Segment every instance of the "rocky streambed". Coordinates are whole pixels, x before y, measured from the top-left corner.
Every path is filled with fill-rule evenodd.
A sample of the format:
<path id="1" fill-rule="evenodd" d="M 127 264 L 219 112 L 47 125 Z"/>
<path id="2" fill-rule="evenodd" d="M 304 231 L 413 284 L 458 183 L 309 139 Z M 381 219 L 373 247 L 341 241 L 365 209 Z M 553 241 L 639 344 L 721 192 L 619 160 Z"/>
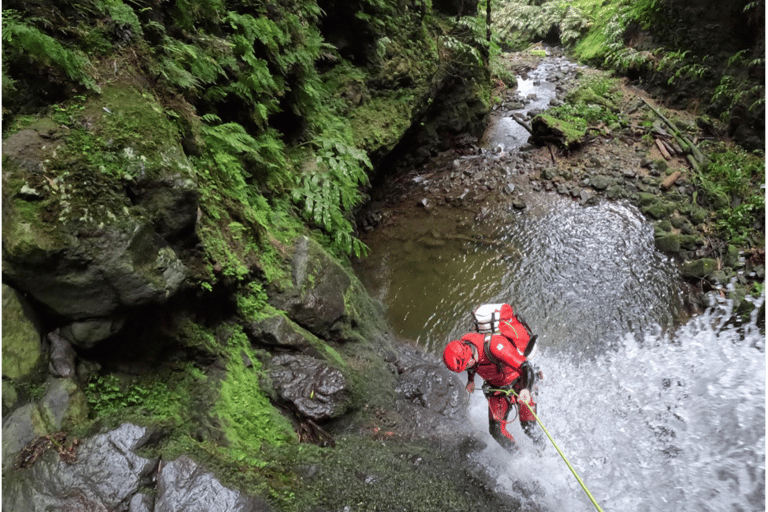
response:
<path id="1" fill-rule="evenodd" d="M 759 252 L 741 252 L 717 239 L 711 212 L 701 204 L 703 194 L 695 184 L 695 174 L 685 153 L 675 146 L 671 131 L 652 111 L 659 105 L 643 91 L 624 80 L 619 83 L 617 99 L 612 100 L 620 121 L 609 125 L 602 123 L 589 127 L 580 143 L 568 147 L 558 146 L 544 133 L 530 133 L 538 115 L 548 107 L 562 105 L 584 80 L 605 74 L 567 61 L 557 48 L 547 48 L 547 57 L 509 58 L 522 80 L 528 79 L 523 91 L 501 87 L 486 133 L 479 139 L 463 138 L 460 144 L 437 153 L 427 162 L 401 162 L 388 186 L 374 190 L 372 200 L 359 218 L 362 233 L 370 233 L 382 226 L 396 227 L 401 220 L 411 218 L 419 211 L 432 212 L 432 217 L 452 217 L 451 211 L 470 211 L 476 221 L 505 217 L 508 210 L 523 211 L 547 197 L 557 196 L 582 206 L 593 206 L 603 201 L 630 204 L 638 209 L 653 227 L 656 249 L 675 261 L 681 272 L 687 314 L 701 313 L 710 303 L 705 295 L 711 292 L 734 299 L 742 308 L 740 315 L 751 310 L 751 301 L 743 301 L 753 284 L 764 281 L 764 255 Z M 691 137 L 699 142 L 713 138 L 711 126 L 697 126 L 697 118 L 688 111 L 670 111 L 676 123 L 695 134 Z"/>

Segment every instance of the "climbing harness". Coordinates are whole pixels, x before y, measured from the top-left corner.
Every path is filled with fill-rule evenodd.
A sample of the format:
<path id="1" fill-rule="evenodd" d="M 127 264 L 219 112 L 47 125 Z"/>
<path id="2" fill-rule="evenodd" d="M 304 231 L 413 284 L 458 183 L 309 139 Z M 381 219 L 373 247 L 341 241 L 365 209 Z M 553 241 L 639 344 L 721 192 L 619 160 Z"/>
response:
<path id="1" fill-rule="evenodd" d="M 525 401 L 519 400 L 518 403 L 521 401 L 525 404 L 560 455 L 594 506 L 599 512 L 603 512 L 603 509 L 599 505 L 564 454 L 540 420 L 533 409 Z M 512 394 L 517 398 L 519 398 L 518 394 L 512 388 L 506 389 L 484 388 L 483 391 L 492 392 L 499 392 L 507 395 Z"/>

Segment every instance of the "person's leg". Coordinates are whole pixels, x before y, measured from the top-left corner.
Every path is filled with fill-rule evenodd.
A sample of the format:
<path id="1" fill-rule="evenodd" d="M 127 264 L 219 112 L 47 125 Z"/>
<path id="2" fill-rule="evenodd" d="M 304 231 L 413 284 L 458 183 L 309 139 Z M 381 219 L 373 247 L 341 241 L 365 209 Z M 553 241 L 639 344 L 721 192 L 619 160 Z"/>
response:
<path id="1" fill-rule="evenodd" d="M 511 453 L 515 453 L 518 449 L 517 444 L 513 436 L 507 430 L 507 417 L 511 408 L 508 400 L 504 397 L 488 397 L 489 434 L 506 450 Z"/>
<path id="2" fill-rule="evenodd" d="M 521 426 L 525 434 L 526 434 L 537 444 L 543 443 L 543 438 L 541 430 L 537 426 L 536 418 L 527 405 L 520 400 L 520 403 L 518 404 Z M 537 404 L 531 399 L 530 405 L 535 413 L 537 409 Z"/>
<path id="3" fill-rule="evenodd" d="M 543 437 L 541 429 L 537 428 L 536 421 L 521 421 L 521 426 L 523 431 L 533 440 L 535 444 L 539 445 L 543 443 Z"/>

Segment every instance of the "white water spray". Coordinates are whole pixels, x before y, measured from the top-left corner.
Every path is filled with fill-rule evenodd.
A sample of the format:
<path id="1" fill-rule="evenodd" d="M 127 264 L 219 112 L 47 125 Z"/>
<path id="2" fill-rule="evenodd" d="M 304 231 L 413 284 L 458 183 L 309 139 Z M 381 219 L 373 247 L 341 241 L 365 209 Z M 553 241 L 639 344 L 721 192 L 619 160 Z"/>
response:
<path id="1" fill-rule="evenodd" d="M 695 317 L 669 337 L 660 332 L 637 339 L 626 335 L 618 350 L 591 360 L 577 361 L 544 348 L 536 360 L 546 377 L 540 388 L 538 416 L 605 512 L 672 511 L 765 511 L 765 361 L 764 336 L 751 324 L 740 330 L 720 324 L 731 312 L 727 309 Z M 503 452 L 488 435 L 488 448 L 479 455 L 481 462 L 492 466 L 500 487 L 546 510 L 590 511 L 596 510 L 548 439 L 539 456 L 516 422 L 513 434 L 524 446 L 514 457 Z M 481 394 L 473 393 L 469 418 L 484 432 L 487 428 L 486 402 Z"/>

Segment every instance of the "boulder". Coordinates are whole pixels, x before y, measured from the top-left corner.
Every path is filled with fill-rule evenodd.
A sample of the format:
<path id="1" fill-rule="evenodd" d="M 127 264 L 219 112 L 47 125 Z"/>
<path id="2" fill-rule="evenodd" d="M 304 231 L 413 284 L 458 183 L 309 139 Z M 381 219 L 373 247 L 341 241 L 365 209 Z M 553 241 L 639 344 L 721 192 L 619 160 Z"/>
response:
<path id="1" fill-rule="evenodd" d="M 125 424 L 115 430 L 83 441 L 77 448 L 75 461 L 64 462 L 54 450 L 47 450 L 30 468 L 3 473 L 2 510 L 10 512 L 41 512 L 47 510 L 123 510 L 140 488 L 150 485 L 157 465 L 157 460 L 140 457 L 134 452 L 150 441 L 152 434 L 148 429 L 129 424 Z"/>
<path id="2" fill-rule="evenodd" d="M 279 397 L 292 405 L 297 412 L 313 420 L 324 420 L 339 416 L 346 411 L 351 394 L 348 384 L 342 372 L 325 362 L 308 356 L 300 355 L 281 355 L 272 359 L 269 366 L 269 373 Z"/>
<path id="3" fill-rule="evenodd" d="M 61 335 L 71 341 L 73 344 L 86 349 L 94 347 L 97 343 L 119 332 L 125 322 L 124 317 L 116 317 L 112 318 L 105 318 L 87 319 L 73 323 L 61 328 Z"/>
<path id="4" fill-rule="evenodd" d="M 308 339 L 312 335 L 290 320 L 280 313 L 276 315 L 254 321 L 250 323 L 246 326 L 246 331 L 254 342 L 272 347 L 289 348 L 298 351 L 304 351 L 310 347 L 310 343 Z"/>
<path id="5" fill-rule="evenodd" d="M 679 253 L 681 249 L 681 239 L 680 235 L 666 233 L 655 236 L 655 243 L 658 250 L 663 253 Z"/>
<path id="6" fill-rule="evenodd" d="M 38 407 L 42 417 L 48 426 L 49 431 L 52 432 L 87 422 L 88 410 L 87 398 L 74 379 L 52 377 L 48 379 L 46 393 L 41 399 Z"/>
<path id="7" fill-rule="evenodd" d="M 225 487 L 210 473 L 187 456 L 182 456 L 177 459 L 162 465 L 157 476 L 157 497 L 155 503 L 154 512 L 267 512 L 271 510 L 263 500 L 245 495 Z"/>
<path id="8" fill-rule="evenodd" d="M 48 334 L 47 338 L 50 343 L 51 347 L 49 362 L 49 372 L 56 377 L 62 377 L 66 378 L 75 376 L 76 370 L 76 362 L 75 364 L 76 355 L 69 340 L 59 335 L 57 332 L 54 331 Z"/>
<path id="9" fill-rule="evenodd" d="M 690 277 L 698 279 L 701 278 L 705 278 L 717 269 L 717 261 L 710 258 L 703 258 L 686 262 L 682 266 L 681 270 L 686 277 Z"/>
<path id="10" fill-rule="evenodd" d="M 136 306 L 163 302 L 176 293 L 188 272 L 169 244 L 177 235 L 193 234 L 197 213 L 197 194 L 193 170 L 180 145 L 177 128 L 163 115 L 163 109 L 150 93 L 133 85 L 113 83 L 105 85 L 101 95 L 87 99 L 81 109 L 72 111 L 71 122 L 78 130 L 63 130 L 52 120 L 40 120 L 29 129 L 15 133 L 3 141 L 3 277 L 18 290 L 26 292 L 66 320 L 111 322 L 114 314 Z M 95 336 L 92 329 L 84 344 L 94 344 L 103 333 Z M 86 154 L 90 157 L 73 159 L 72 155 Z"/>
<path id="11" fill-rule="evenodd" d="M 30 403 L 18 408 L 3 418 L 2 433 L 2 465 L 3 471 L 13 466 L 15 458 L 25 446 L 39 436 L 45 435 L 48 431 L 46 424 L 36 404 Z M 6 491 L 3 484 L 3 495 Z"/>
<path id="12" fill-rule="evenodd" d="M 42 340 L 33 320 L 31 312 L 18 292 L 7 285 L 2 284 L 2 375 L 7 378 L 16 379 L 27 376 L 34 370 L 43 359 Z"/>
<path id="13" fill-rule="evenodd" d="M 288 285 L 272 285 L 268 290 L 269 302 L 275 308 L 286 312 L 291 320 L 321 339 L 340 342 L 353 341 L 369 341 L 383 338 L 382 333 L 388 330 L 383 323 L 382 306 L 368 295 L 361 283 L 324 250 L 318 243 L 306 237 L 300 237 L 294 245 L 291 266 L 291 279 Z"/>

